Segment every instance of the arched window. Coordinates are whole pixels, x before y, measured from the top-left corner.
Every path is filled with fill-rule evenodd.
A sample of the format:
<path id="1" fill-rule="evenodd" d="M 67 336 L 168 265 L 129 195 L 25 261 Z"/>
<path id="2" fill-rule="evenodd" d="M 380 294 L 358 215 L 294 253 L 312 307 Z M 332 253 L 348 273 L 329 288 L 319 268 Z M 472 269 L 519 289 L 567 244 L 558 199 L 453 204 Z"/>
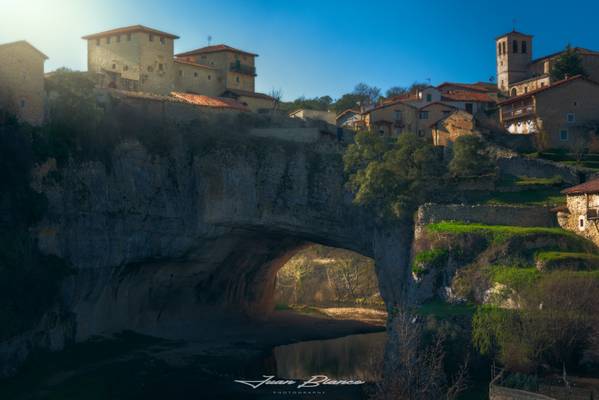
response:
<path id="1" fill-rule="evenodd" d="M 518 42 L 517 40 L 513 40 L 512 45 L 513 49 L 512 50 L 513 53 L 517 53 L 518 51 Z"/>
<path id="2" fill-rule="evenodd" d="M 497 51 L 498 55 L 499 55 L 503 54 L 501 52 L 501 44 L 499 41 L 497 44 Z"/>
<path id="3" fill-rule="evenodd" d="M 512 88 L 511 92 L 511 96 L 515 96 L 517 95 L 517 91 L 516 88 Z"/>
<path id="4" fill-rule="evenodd" d="M 503 41 L 502 44 L 502 53 L 504 54 L 508 53 L 506 51 L 506 41 Z"/>
<path id="5" fill-rule="evenodd" d="M 521 51 L 523 54 L 527 53 L 527 42 L 523 40 L 521 43 Z"/>

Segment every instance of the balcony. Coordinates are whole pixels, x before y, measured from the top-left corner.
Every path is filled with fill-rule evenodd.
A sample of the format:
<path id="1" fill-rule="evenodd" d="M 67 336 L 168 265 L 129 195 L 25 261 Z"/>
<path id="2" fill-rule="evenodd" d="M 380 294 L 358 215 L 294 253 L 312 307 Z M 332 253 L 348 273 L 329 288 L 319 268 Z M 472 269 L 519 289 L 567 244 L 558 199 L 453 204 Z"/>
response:
<path id="1" fill-rule="evenodd" d="M 238 62 L 234 62 L 230 64 L 230 68 L 228 69 L 232 72 L 235 72 L 247 75 L 256 76 L 256 71 L 255 67 L 244 65 Z"/>
<path id="2" fill-rule="evenodd" d="M 533 115 L 535 114 L 535 108 L 533 102 L 527 102 L 525 103 L 515 103 L 502 107 L 501 114 L 503 122 L 504 121 L 523 117 Z"/>
<path id="3" fill-rule="evenodd" d="M 595 208 L 591 208 L 587 209 L 587 220 L 599 220 L 599 209 Z"/>

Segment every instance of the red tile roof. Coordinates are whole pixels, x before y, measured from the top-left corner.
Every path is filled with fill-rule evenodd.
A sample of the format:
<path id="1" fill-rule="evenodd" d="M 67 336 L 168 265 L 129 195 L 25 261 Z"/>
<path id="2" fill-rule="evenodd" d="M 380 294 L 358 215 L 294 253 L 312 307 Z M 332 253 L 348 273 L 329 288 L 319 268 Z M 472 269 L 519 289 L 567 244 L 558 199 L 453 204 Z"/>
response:
<path id="1" fill-rule="evenodd" d="M 495 102 L 496 100 L 487 93 L 472 92 L 470 91 L 453 90 L 442 94 L 442 101 L 457 101 L 480 102 Z"/>
<path id="2" fill-rule="evenodd" d="M 561 193 L 568 194 L 582 194 L 599 193 L 599 178 L 598 178 L 563 190 Z"/>
<path id="3" fill-rule="evenodd" d="M 175 58 L 174 61 L 176 63 L 185 64 L 197 67 L 199 67 L 212 70 L 218 70 L 218 68 L 205 65 L 196 63 L 182 59 L 179 59 Z"/>
<path id="4" fill-rule="evenodd" d="M 568 84 L 576 80 L 583 80 L 596 85 L 599 85 L 599 83 L 589 79 L 581 75 L 577 75 L 572 77 L 561 80 L 551 84 L 529 92 L 524 94 L 512 97 L 506 100 L 502 101 L 497 104 L 501 106 L 509 104 L 525 99 L 542 92 L 550 90 L 554 88 Z"/>
<path id="5" fill-rule="evenodd" d="M 175 55 L 178 57 L 198 54 L 202 54 L 227 51 L 232 52 L 248 55 L 254 57 L 259 56 L 256 54 L 237 49 L 223 44 L 216 45 L 208 46 L 189 51 L 177 54 Z"/>
<path id="6" fill-rule="evenodd" d="M 120 34 L 138 32 L 146 32 L 174 39 L 178 39 L 180 37 L 178 36 L 141 25 L 133 25 L 131 26 L 123 27 L 110 30 L 88 35 L 82 37 L 82 39 L 88 40 L 102 37 Z"/>
<path id="7" fill-rule="evenodd" d="M 224 98 L 219 98 L 213 97 L 197 94 L 178 92 L 171 92 L 171 96 L 184 101 L 191 104 L 204 107 L 224 109 L 234 109 L 240 111 L 249 111 L 249 109 L 242 103 L 232 99 Z"/>
<path id="8" fill-rule="evenodd" d="M 445 82 L 437 86 L 437 89 L 441 90 L 447 86 L 453 86 L 460 87 L 464 89 L 473 90 L 483 92 L 498 92 L 499 90 L 495 84 L 485 82 L 467 83 Z"/>
<path id="9" fill-rule="evenodd" d="M 8 43 L 0 44 L 0 48 L 6 48 L 16 46 L 20 46 L 24 45 L 29 47 L 41 55 L 44 59 L 48 59 L 48 57 L 43 53 L 28 42 L 24 40 L 19 40 L 21 41 L 17 41 Z"/>

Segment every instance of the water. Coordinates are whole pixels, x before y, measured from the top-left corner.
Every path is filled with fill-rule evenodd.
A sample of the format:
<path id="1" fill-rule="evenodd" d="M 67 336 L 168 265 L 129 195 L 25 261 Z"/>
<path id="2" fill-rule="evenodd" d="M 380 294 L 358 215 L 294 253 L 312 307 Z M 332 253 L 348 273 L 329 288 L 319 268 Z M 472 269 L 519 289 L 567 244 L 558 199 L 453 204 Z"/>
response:
<path id="1" fill-rule="evenodd" d="M 365 385 L 347 385 L 341 386 L 321 385 L 315 388 L 297 389 L 297 385 L 313 375 L 325 375 L 331 379 L 346 379 L 371 381 L 377 378 L 386 337 L 384 332 L 346 336 L 336 339 L 308 341 L 278 347 L 266 352 L 250 351 L 241 344 L 232 352 L 198 350 L 192 343 L 167 341 L 131 333 L 109 340 L 97 340 L 75 345 L 65 351 L 41 355 L 33 359 L 17 377 L 0 382 L 0 399 L 15 399 L 75 400 L 86 399 L 111 400 L 128 399 L 196 399 L 200 400 L 225 399 L 264 400 L 294 398 L 313 398 L 337 400 L 366 399 Z M 265 375 L 294 380 L 297 384 L 281 386 L 264 385 L 255 389 L 234 380 L 261 380 Z M 308 392 L 313 394 L 297 395 L 297 392 Z"/>
<path id="2" fill-rule="evenodd" d="M 380 378 L 379 374 L 383 360 L 384 349 L 387 338 L 386 332 L 352 335 L 334 339 L 310 341 L 275 347 L 274 352 L 276 363 L 276 372 L 278 377 L 300 379 L 316 375 L 326 375 L 331 378 L 341 379 L 346 378 L 358 379 L 370 382 L 376 381 Z"/>

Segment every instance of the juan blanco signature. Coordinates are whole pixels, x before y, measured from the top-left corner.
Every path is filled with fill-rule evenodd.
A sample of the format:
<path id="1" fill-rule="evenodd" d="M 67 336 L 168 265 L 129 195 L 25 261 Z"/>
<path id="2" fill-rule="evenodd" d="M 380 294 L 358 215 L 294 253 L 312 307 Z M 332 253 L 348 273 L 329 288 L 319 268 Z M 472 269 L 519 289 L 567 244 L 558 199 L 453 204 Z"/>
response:
<path id="1" fill-rule="evenodd" d="M 313 376 L 308 380 L 303 381 L 287 380 L 275 380 L 273 375 L 269 376 L 263 375 L 264 380 L 235 380 L 234 382 L 245 384 L 255 389 L 263 385 L 297 385 L 297 388 L 305 388 L 316 387 L 322 385 L 358 385 L 366 383 L 360 380 L 334 380 L 330 379 L 325 375 L 317 375 Z"/>

